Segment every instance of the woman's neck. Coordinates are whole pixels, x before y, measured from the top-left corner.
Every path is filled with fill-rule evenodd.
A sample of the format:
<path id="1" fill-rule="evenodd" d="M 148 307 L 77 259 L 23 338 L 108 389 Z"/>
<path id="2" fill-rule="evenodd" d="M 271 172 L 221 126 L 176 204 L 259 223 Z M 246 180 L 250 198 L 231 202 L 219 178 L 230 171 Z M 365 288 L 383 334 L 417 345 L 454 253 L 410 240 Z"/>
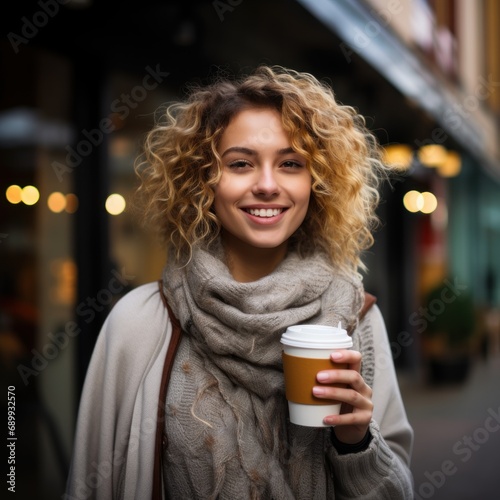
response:
<path id="1" fill-rule="evenodd" d="M 228 267 L 234 279 L 239 282 L 250 282 L 255 281 L 269 274 L 282 262 L 285 257 L 287 249 L 287 242 L 275 248 L 263 248 L 251 247 L 238 240 L 228 237 L 223 236 L 222 241 L 226 256 Z"/>

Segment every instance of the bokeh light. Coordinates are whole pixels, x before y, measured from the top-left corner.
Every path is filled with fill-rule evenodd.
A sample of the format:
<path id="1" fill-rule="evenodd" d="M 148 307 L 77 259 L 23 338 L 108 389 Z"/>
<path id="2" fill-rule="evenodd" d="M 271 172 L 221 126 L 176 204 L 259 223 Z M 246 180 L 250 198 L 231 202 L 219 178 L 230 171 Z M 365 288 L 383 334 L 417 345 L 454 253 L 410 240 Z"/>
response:
<path id="1" fill-rule="evenodd" d="M 119 194 L 116 193 L 109 195 L 106 201 L 105 206 L 107 212 L 112 215 L 119 215 L 125 210 L 126 206 L 126 202 L 123 196 Z"/>
<path id="2" fill-rule="evenodd" d="M 72 193 L 70 193 L 66 195 L 66 212 L 70 214 L 75 213 L 77 210 L 79 205 L 79 201 L 77 196 Z"/>
<path id="3" fill-rule="evenodd" d="M 428 192 L 422 192 L 421 195 L 423 200 L 423 204 L 420 210 L 422 213 L 429 214 L 435 211 L 437 207 L 438 204 L 436 196 L 432 193 Z"/>
<path id="4" fill-rule="evenodd" d="M 6 193 L 6 197 L 9 203 L 13 204 L 17 204 L 21 202 L 22 200 L 22 189 L 20 186 L 16 185 L 12 185 L 7 188 Z"/>
<path id="5" fill-rule="evenodd" d="M 413 151 L 411 147 L 405 144 L 392 144 L 384 147 L 384 162 L 388 165 L 395 169 L 400 170 L 407 170 L 411 165 L 413 158 Z"/>
<path id="6" fill-rule="evenodd" d="M 412 213 L 421 212 L 425 214 L 429 214 L 435 211 L 438 205 L 438 201 L 436 197 L 433 193 L 429 192 L 425 192 L 421 193 L 415 190 L 407 192 L 403 198 L 403 203 L 406 209 Z"/>
<path id="7" fill-rule="evenodd" d="M 447 157 L 447 152 L 446 148 L 441 145 L 437 144 L 428 144 L 420 148 L 418 152 L 418 156 L 421 163 L 428 167 L 438 167 L 446 161 Z"/>
<path id="8" fill-rule="evenodd" d="M 444 177 L 454 177 L 460 174 L 461 168 L 461 158 L 459 154 L 455 151 L 448 151 L 447 157 L 445 161 L 439 166 L 438 170 L 440 175 Z"/>
<path id="9" fill-rule="evenodd" d="M 50 210 L 55 213 L 60 213 L 65 209 L 66 205 L 66 197 L 60 192 L 53 192 L 48 196 L 47 204 Z"/>
<path id="10" fill-rule="evenodd" d="M 33 186 L 29 185 L 27 186 L 26 186 L 22 189 L 21 198 L 23 202 L 27 205 L 33 205 L 37 203 L 40 197 L 40 194 L 37 188 Z"/>
<path id="11" fill-rule="evenodd" d="M 407 210 L 413 213 L 420 211 L 424 204 L 424 200 L 421 193 L 415 190 L 413 190 L 406 193 L 403 199 L 403 204 Z"/>

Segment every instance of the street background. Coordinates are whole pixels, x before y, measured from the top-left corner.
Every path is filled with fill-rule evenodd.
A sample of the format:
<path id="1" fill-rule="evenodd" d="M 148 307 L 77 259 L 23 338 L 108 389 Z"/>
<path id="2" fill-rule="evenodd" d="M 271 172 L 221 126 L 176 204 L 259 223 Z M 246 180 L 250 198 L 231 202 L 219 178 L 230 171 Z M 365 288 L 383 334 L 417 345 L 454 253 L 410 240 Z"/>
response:
<path id="1" fill-rule="evenodd" d="M 435 387 L 418 384 L 400 376 L 400 384 L 409 420 L 414 429 L 415 437 L 412 465 L 416 492 L 420 498 L 432 498 L 436 500 L 471 500 L 477 498 L 488 500 L 497 500 L 500 486 L 500 476 L 498 472 L 498 464 L 500 445 L 500 402 L 498 384 L 500 373 L 500 355 L 496 354 L 486 359 L 476 360 L 470 376 L 464 385 Z"/>
<path id="2" fill-rule="evenodd" d="M 61 499 L 67 473 L 81 388 L 97 336 L 108 312 L 127 291 L 159 277 L 166 256 L 137 223 L 133 209 L 133 193 L 138 183 L 133 168 L 144 137 L 167 102 L 184 97 L 187 85 L 210 82 L 215 76 L 247 73 L 260 64 L 279 65 L 308 72 L 332 85 L 338 102 L 355 107 L 383 147 L 384 161 L 393 166 L 395 177 L 381 188 L 380 221 L 373 247 L 363 257 L 369 271 L 362 276 L 367 290 L 375 295 L 386 322 L 392 352 L 408 414 L 416 433 L 413 465 L 416 498 L 493 500 L 500 497 L 498 414 L 500 410 L 499 376 L 500 310 L 500 31 L 500 0 L 148 0 L 121 2 L 114 0 L 34 0 L 10 2 L 0 17 L 0 369 L 2 415 L 7 415 L 13 398 L 17 409 L 7 422 L 17 438 L 14 454 L 17 498 Z"/>

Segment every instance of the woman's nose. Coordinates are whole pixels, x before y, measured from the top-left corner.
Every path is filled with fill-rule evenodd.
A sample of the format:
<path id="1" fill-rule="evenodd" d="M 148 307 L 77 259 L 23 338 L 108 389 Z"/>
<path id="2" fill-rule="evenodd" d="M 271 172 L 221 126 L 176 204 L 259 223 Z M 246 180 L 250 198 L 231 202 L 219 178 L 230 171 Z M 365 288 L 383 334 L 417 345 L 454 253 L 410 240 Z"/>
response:
<path id="1" fill-rule="evenodd" d="M 278 194 L 280 190 L 279 183 L 277 178 L 277 174 L 273 168 L 269 167 L 263 167 L 256 170 L 256 180 L 253 189 L 254 194 L 259 195 L 272 196 Z"/>

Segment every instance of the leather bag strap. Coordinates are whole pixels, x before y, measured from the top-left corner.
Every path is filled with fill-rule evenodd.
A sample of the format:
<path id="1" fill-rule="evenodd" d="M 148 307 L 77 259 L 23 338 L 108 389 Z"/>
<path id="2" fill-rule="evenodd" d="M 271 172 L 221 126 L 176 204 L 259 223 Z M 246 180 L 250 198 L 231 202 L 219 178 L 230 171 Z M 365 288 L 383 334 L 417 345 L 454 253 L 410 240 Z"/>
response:
<path id="1" fill-rule="evenodd" d="M 180 324 L 178 320 L 173 313 L 168 303 L 163 290 L 163 283 L 160 279 L 158 283 L 162 301 L 168 312 L 170 320 L 172 324 L 172 336 L 168 347 L 163 369 L 162 374 L 157 412 L 157 419 L 155 443 L 153 475 L 153 483 L 152 500 L 162 500 L 163 496 L 162 465 L 163 452 L 167 444 L 167 437 L 164 432 L 166 395 L 171 372 L 176 353 L 181 339 L 182 334 Z"/>
<path id="2" fill-rule="evenodd" d="M 359 317 L 360 320 L 363 319 L 366 314 L 371 307 L 375 304 L 377 300 L 375 296 L 367 292 L 365 292 L 365 297 L 364 304 L 360 312 Z"/>

